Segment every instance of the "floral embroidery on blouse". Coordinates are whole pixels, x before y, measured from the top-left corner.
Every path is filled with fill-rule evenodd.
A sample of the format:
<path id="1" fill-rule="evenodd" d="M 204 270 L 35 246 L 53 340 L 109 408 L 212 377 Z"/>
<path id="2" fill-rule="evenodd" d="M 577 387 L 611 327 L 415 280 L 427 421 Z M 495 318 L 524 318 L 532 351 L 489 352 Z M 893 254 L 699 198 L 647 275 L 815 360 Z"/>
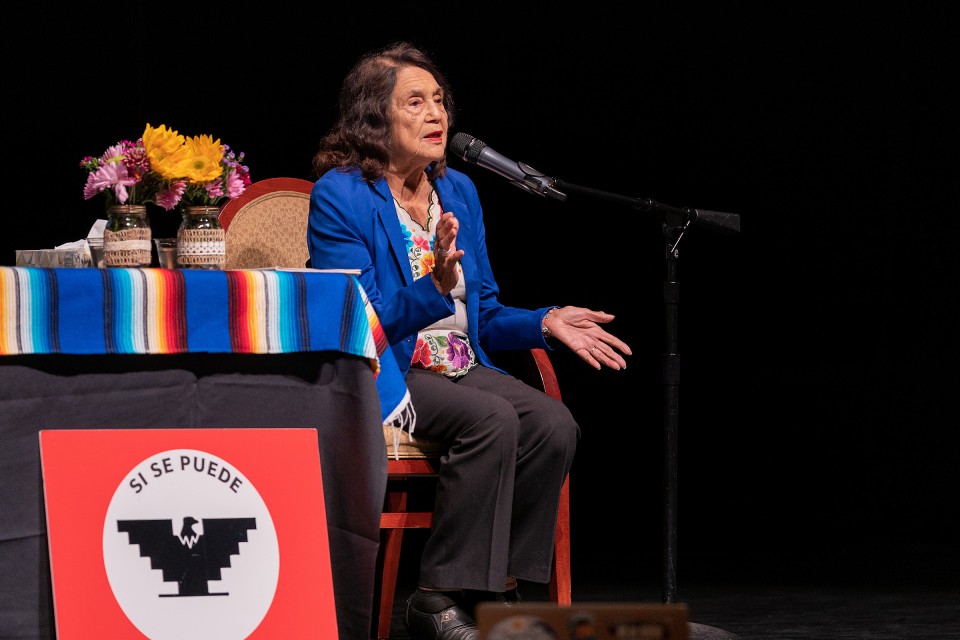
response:
<path id="1" fill-rule="evenodd" d="M 476 363 L 475 355 L 466 336 L 458 332 L 448 332 L 444 334 L 436 332 L 420 332 L 412 359 L 411 366 L 419 368 L 430 369 L 452 377 L 456 377 L 465 373 Z"/>
<path id="2" fill-rule="evenodd" d="M 455 367 L 463 369 L 471 366 L 474 358 L 473 353 L 467 340 L 461 340 L 455 333 L 449 333 L 448 340 L 447 357 L 452 361 Z"/>
<path id="3" fill-rule="evenodd" d="M 429 327 L 419 332 L 411 363 L 413 367 L 430 369 L 451 377 L 457 377 L 467 372 L 477 361 L 466 334 L 462 331 L 436 327 Z M 435 264 L 433 248 L 435 239 L 436 223 L 442 210 L 436 192 L 431 191 L 426 228 L 418 225 L 396 201 L 395 204 L 406 246 L 409 262 L 415 280 L 430 274 Z"/>
<path id="4" fill-rule="evenodd" d="M 410 229 L 404 228 L 404 235 L 414 279 L 417 279 L 432 272 L 435 263 L 435 259 L 433 251 L 432 242 L 419 234 L 413 234 Z"/>

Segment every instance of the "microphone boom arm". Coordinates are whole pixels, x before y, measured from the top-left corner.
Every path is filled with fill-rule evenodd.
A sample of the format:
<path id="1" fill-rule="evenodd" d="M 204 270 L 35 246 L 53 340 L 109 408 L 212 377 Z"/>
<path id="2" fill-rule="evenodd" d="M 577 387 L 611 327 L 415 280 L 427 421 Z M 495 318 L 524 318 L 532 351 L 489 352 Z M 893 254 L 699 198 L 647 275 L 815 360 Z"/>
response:
<path id="1" fill-rule="evenodd" d="M 738 233 L 740 229 L 740 216 L 736 214 L 690 208 L 679 208 L 663 204 L 649 198 L 635 198 L 574 184 L 555 178 L 550 185 L 565 192 L 576 193 L 593 197 L 610 202 L 625 205 L 645 213 L 656 213 L 663 217 L 665 226 L 676 228 L 682 228 L 688 225 L 698 225 L 722 233 Z"/>

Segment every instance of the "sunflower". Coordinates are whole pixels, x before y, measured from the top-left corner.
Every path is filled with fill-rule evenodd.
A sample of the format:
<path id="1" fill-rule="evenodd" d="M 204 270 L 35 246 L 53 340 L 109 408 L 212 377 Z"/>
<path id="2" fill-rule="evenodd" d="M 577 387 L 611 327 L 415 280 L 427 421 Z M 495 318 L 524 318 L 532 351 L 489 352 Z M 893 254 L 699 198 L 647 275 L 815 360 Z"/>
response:
<path id="1" fill-rule="evenodd" d="M 181 163 L 181 177 L 186 178 L 189 182 L 198 183 L 208 182 L 219 177 L 223 170 L 221 165 L 224 155 L 224 149 L 219 139 L 214 141 L 211 135 L 204 134 L 187 139 L 183 148 L 185 152 L 185 157 Z"/>
<path id="2" fill-rule="evenodd" d="M 185 137 L 162 124 L 154 129 L 148 122 L 142 137 L 144 147 L 152 169 L 167 179 L 173 180 L 181 177 L 177 171 L 178 158 L 182 153 L 185 141 Z"/>

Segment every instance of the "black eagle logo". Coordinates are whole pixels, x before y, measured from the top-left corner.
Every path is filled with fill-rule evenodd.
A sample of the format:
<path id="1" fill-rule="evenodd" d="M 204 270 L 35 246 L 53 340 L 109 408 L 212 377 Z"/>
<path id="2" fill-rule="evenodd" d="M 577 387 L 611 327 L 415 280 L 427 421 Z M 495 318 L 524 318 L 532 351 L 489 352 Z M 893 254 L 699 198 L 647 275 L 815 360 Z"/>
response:
<path id="1" fill-rule="evenodd" d="M 202 520 L 203 534 L 196 533 L 193 528 L 199 521 L 190 516 L 183 518 L 183 525 L 179 535 L 174 534 L 173 520 L 167 519 L 143 520 L 117 520 L 118 531 L 128 534 L 129 543 L 138 545 L 140 557 L 150 557 L 151 568 L 161 570 L 164 582 L 177 582 L 178 594 L 159 594 L 160 597 L 174 597 L 228 595 L 228 593 L 210 593 L 207 580 L 221 580 L 221 570 L 231 565 L 230 555 L 240 555 L 239 543 L 248 541 L 246 532 L 256 528 L 256 518 L 215 518 Z"/>

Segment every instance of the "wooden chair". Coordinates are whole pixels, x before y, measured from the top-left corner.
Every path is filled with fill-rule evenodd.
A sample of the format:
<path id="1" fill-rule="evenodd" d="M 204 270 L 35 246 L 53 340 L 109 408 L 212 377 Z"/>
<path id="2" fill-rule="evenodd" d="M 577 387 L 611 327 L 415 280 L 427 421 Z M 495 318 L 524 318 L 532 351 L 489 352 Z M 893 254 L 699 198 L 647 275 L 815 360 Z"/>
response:
<path id="1" fill-rule="evenodd" d="M 282 177 L 265 179 L 249 185 L 243 194 L 226 202 L 218 218 L 225 231 L 227 269 L 284 267 L 289 268 L 304 267 L 309 255 L 306 241 L 309 198 L 313 183 L 303 179 Z M 404 529 L 429 529 L 432 519 L 432 486 L 423 490 L 438 473 L 441 448 L 423 438 L 411 443 L 401 437 L 399 449 L 395 451 L 392 427 L 383 427 L 388 466 L 388 486 L 380 525 L 382 536 L 380 589 L 378 601 L 378 639 L 389 638 Z M 571 605 L 569 478 L 562 488 L 555 540 L 554 564 L 549 590 L 550 600 L 561 605 Z M 556 398 L 561 399 L 559 387 L 553 367 L 543 348 L 498 354 L 498 364 L 518 377 Z"/>
<path id="2" fill-rule="evenodd" d="M 309 257 L 306 236 L 310 193 L 314 183 L 304 179 L 280 177 L 264 179 L 249 185 L 242 195 L 227 201 L 219 216 L 220 225 L 225 229 L 226 256 L 225 269 L 246 269 L 280 267 L 304 267 Z"/>
<path id="3" fill-rule="evenodd" d="M 416 481 L 436 476 L 439 469 L 439 457 L 444 450 L 435 443 L 422 439 L 411 442 L 401 436 L 399 448 L 394 448 L 393 428 L 384 426 L 384 430 L 388 459 L 388 485 L 384 511 L 381 517 L 382 542 L 380 555 L 382 563 L 377 639 L 382 640 L 389 638 L 404 529 L 428 529 L 433 521 L 429 504 L 412 507 L 414 494 L 423 483 Z M 560 605 L 571 605 L 569 482 L 568 477 L 562 488 L 558 513 L 552 573 L 548 593 L 551 601 Z M 498 354 L 498 364 L 519 378 L 557 399 L 562 400 L 554 369 L 546 351 L 542 348 Z"/>

